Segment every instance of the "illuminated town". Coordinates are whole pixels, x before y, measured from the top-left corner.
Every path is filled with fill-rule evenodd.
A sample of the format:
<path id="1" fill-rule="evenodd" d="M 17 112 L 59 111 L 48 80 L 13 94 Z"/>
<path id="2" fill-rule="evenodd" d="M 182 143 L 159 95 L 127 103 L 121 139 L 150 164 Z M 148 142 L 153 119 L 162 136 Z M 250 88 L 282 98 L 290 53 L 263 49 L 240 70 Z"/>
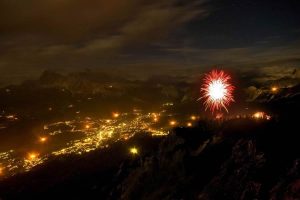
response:
<path id="1" fill-rule="evenodd" d="M 0 153 L 0 173 L 1 177 L 10 176 L 21 172 L 28 171 L 33 167 L 42 163 L 54 156 L 61 156 L 71 154 L 75 154 L 79 155 L 87 153 L 97 149 L 107 148 L 114 142 L 127 140 L 139 133 L 147 133 L 154 137 L 159 137 L 168 135 L 170 131 L 173 127 L 193 127 L 201 117 L 194 114 L 180 116 L 166 112 L 166 109 L 159 112 L 143 113 L 141 110 L 133 109 L 132 113 L 126 113 L 112 112 L 111 118 L 101 119 L 95 119 L 88 117 L 84 119 L 74 119 L 67 121 L 56 122 L 44 125 L 43 131 L 36 139 L 37 147 L 33 147 L 26 153 L 17 151 L 13 149 Z M 258 120 L 270 120 L 272 116 L 260 111 L 249 115 L 227 116 L 228 119 L 241 117 Z M 17 116 L 9 115 L 3 117 L 7 120 L 6 123 L 11 123 L 18 120 Z M 51 144 L 53 146 L 51 150 L 40 152 L 36 149 Z M 66 138 L 64 143 L 59 142 L 59 145 L 52 144 L 52 141 L 59 137 Z M 131 154 L 136 154 L 139 152 L 135 147 L 130 149 Z M 218 120 L 224 117 L 218 114 L 215 119 Z M 173 106 L 173 103 L 167 103 L 163 105 Z M 4 123 L 1 127 L 5 129 Z"/>
<path id="2" fill-rule="evenodd" d="M 88 117 L 84 120 L 73 120 L 48 124 L 44 124 L 44 132 L 40 134 L 44 136 L 37 137 L 37 141 L 43 145 L 48 145 L 52 138 L 58 137 L 61 135 L 67 134 L 71 136 L 66 142 L 63 148 L 56 147 L 52 152 L 43 152 L 43 154 L 36 151 L 29 152 L 24 157 L 20 157 L 14 150 L 8 150 L 10 151 L 0 153 L 1 175 L 12 175 L 16 173 L 29 170 L 33 167 L 44 162 L 51 156 L 57 156 L 67 154 L 81 154 L 92 151 L 98 148 L 107 148 L 111 142 L 123 140 L 127 140 L 132 137 L 137 133 L 146 132 L 153 136 L 164 136 L 168 134 L 168 127 L 155 126 L 163 115 L 163 113 L 149 113 L 145 114 L 139 113 L 113 113 L 111 119 L 93 119 Z M 16 118 L 9 116 L 5 117 L 10 120 Z M 75 139 L 71 139 L 73 135 Z"/>
<path id="3" fill-rule="evenodd" d="M 131 200 L 191 200 L 300 200 L 300 163 L 299 140 L 300 87 L 300 0 L 152 0 L 125 0 L 99 1 L 73 0 L 64 1 L 42 0 L 0 0 L 0 200 L 80 199 Z"/>

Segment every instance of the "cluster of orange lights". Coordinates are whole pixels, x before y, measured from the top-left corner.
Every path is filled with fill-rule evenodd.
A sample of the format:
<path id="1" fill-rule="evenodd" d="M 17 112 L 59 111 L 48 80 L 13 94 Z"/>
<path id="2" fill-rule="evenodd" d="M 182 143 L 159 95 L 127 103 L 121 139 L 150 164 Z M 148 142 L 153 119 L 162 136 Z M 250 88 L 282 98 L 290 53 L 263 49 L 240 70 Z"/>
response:
<path id="1" fill-rule="evenodd" d="M 115 112 L 112 114 L 114 118 L 117 118 L 121 115 L 119 113 Z"/>
<path id="2" fill-rule="evenodd" d="M 152 114 L 153 120 L 154 122 L 158 122 L 159 120 L 159 114 L 153 113 Z"/>
<path id="3" fill-rule="evenodd" d="M 271 116 L 266 114 L 266 113 L 259 111 L 261 112 L 257 112 L 252 115 L 253 118 L 258 120 L 259 119 L 263 119 L 270 120 L 271 118 Z"/>
<path id="4" fill-rule="evenodd" d="M 47 141 L 47 137 L 40 137 L 39 141 L 42 143 L 45 143 Z"/>
<path id="5" fill-rule="evenodd" d="M 189 117 L 189 120 L 191 120 L 191 121 L 187 121 L 186 124 L 187 127 L 192 127 L 193 125 L 193 121 L 195 121 L 200 117 L 193 115 Z M 176 120 L 173 120 L 169 121 L 169 123 L 170 126 L 174 126 L 178 125 L 178 122 Z"/>
<path id="6" fill-rule="evenodd" d="M 197 115 L 188 115 L 183 123 L 180 122 L 175 119 L 177 118 L 173 116 L 170 120 L 165 123 L 169 123 L 169 126 L 174 127 L 178 125 L 182 125 L 188 127 L 192 127 L 197 123 L 196 121 L 200 119 L 201 119 L 199 115 L 195 114 Z M 33 163 L 38 160 L 41 155 L 37 152 L 29 152 L 26 157 L 26 154 L 25 156 L 25 160 L 31 161 L 31 163 Z M 260 111 L 252 114 L 253 119 L 259 120 L 261 119 L 265 119 L 269 120 L 271 117 L 265 113 Z M 163 117 L 158 113 L 149 113 L 149 119 L 155 121 L 153 122 L 158 122 Z M 115 121 L 119 121 L 115 118 L 122 118 L 120 113 L 116 112 L 113 112 L 111 117 L 115 119 L 109 119 L 105 120 L 106 123 L 110 123 Z M 140 154 L 140 153 L 139 149 L 135 147 L 132 147 L 128 149 L 130 154 L 135 156 Z M 92 122 L 88 124 L 89 121 L 87 121 L 86 124 L 80 125 L 86 129 L 90 129 L 90 130 L 95 128 L 95 126 Z M 35 138 L 42 144 L 47 142 L 49 138 L 45 136 L 40 136 L 42 137 Z M 277 87 L 272 87 L 271 90 L 274 94 L 275 93 L 280 89 Z M 221 119 L 223 118 L 223 114 L 217 114 L 215 119 Z M 0 177 L 4 172 L 4 168 L 0 166 Z M 127 135 L 123 137 L 124 140 L 128 140 L 129 138 Z M 126 126 L 125 122 L 122 126 Z M 247 117 L 251 116 L 251 115 L 247 115 Z M 149 131 L 153 131 L 150 128 Z M 52 108 L 50 109 L 48 110 L 52 110 Z"/>
<path id="7" fill-rule="evenodd" d="M 38 158 L 39 154 L 34 152 L 30 152 L 32 153 L 29 153 L 27 157 L 29 161 L 30 160 L 34 160 Z"/>
<path id="8" fill-rule="evenodd" d="M 168 123 L 172 126 L 174 126 L 178 123 L 174 120 L 173 120 Z"/>
<path id="9" fill-rule="evenodd" d="M 264 117 L 264 113 L 262 112 L 257 112 L 253 114 L 253 117 L 257 119 L 260 119 Z"/>
<path id="10" fill-rule="evenodd" d="M 189 118 L 194 121 L 198 118 L 197 117 L 193 115 Z"/>
<path id="11" fill-rule="evenodd" d="M 279 90 L 279 88 L 275 86 L 274 85 L 271 89 L 272 92 L 275 93 Z"/>
<path id="12" fill-rule="evenodd" d="M 129 148 L 131 149 L 129 150 L 132 155 L 137 155 L 139 152 L 137 148 L 135 147 L 131 147 L 133 148 Z"/>

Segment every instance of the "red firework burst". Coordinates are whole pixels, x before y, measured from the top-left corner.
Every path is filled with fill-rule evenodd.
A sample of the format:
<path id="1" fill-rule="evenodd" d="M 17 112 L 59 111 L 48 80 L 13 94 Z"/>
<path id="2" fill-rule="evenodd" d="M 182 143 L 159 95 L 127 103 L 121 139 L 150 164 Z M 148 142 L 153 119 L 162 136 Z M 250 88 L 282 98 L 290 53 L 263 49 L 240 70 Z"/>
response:
<path id="1" fill-rule="evenodd" d="M 203 84 L 201 90 L 202 95 L 201 100 L 203 97 L 204 101 L 205 110 L 209 109 L 213 112 L 216 110 L 220 110 L 223 108 L 228 112 L 227 106 L 234 101 L 233 97 L 233 93 L 234 87 L 230 82 L 231 77 L 223 71 L 221 69 L 220 71 L 216 70 L 212 70 L 212 71 L 205 75 Z"/>

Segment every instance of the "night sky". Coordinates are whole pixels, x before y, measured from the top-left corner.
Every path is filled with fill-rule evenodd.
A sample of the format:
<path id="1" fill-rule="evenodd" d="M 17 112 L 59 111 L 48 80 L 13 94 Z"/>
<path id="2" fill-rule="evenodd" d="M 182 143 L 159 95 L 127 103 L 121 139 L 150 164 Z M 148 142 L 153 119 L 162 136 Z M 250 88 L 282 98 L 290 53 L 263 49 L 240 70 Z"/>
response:
<path id="1" fill-rule="evenodd" d="M 47 69 L 65 72 L 70 71 L 78 71 L 86 69 L 97 70 L 104 70 L 121 69 L 131 71 L 139 71 L 146 75 L 154 73 L 168 73 L 175 69 L 185 71 L 209 68 L 213 66 L 221 66 L 249 70 L 264 70 L 271 73 L 280 73 L 285 70 L 299 68 L 300 64 L 300 2 L 296 0 L 205 0 L 116 0 L 22 0 L 0 0 L 0 61 L 1 83 L 18 81 L 37 76 L 43 71 Z"/>

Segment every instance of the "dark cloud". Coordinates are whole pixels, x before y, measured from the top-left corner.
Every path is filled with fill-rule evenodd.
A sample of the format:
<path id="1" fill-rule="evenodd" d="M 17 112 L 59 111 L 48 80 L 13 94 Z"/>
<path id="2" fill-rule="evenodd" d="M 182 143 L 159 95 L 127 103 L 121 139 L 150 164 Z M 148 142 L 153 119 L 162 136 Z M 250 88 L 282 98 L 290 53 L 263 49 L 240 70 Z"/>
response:
<path id="1" fill-rule="evenodd" d="M 121 46 L 125 43 L 139 43 L 150 42 L 165 37 L 169 31 L 194 18 L 205 14 L 206 10 L 198 6 L 204 1 L 191 1 L 186 5 L 176 4 L 177 0 L 169 0 L 163 1 L 155 0 L 150 2 L 143 0 L 128 0 L 130 1 L 116 0 L 107 1 L 99 0 L 95 1 L 73 0 L 55 1 L 57 0 L 38 0 L 20 1 L 0 0 L 0 33 L 2 37 L 8 39 L 4 44 L 8 47 L 17 44 L 23 44 L 27 46 L 33 44 L 37 47 L 49 47 L 53 53 L 53 47 L 58 45 L 59 49 L 64 45 L 86 50 L 113 48 L 117 48 Z"/>
<path id="2" fill-rule="evenodd" d="M 74 68 L 95 66 L 121 59 L 120 56 L 129 49 L 149 45 L 167 37 L 170 32 L 195 18 L 202 18 L 207 15 L 208 11 L 204 6 L 205 0 L 193 0 L 186 3 L 176 0 L 167 0 L 163 1 L 157 0 L 150 1 L 144 0 L 112 0 L 108 1 L 100 0 L 93 0 L 89 1 L 81 0 L 29 0 L 25 1 L 7 0 L 0 0 L 0 40 L 1 44 L 0 69 L 9 69 L 14 68 L 14 71 L 25 71 L 33 69 L 40 71 L 46 68 L 60 68 L 65 69 L 69 67 Z"/>
<path id="3" fill-rule="evenodd" d="M 288 43 L 284 45 L 272 47 L 257 46 L 253 46 L 240 48 L 220 48 L 216 49 L 212 48 L 208 49 L 208 48 L 183 47 L 178 48 L 174 47 L 169 48 L 165 48 L 165 51 L 176 56 L 182 56 L 191 61 L 191 63 L 197 63 L 210 66 L 214 65 L 218 65 L 236 67 L 245 67 L 245 70 L 251 69 L 251 67 L 262 67 L 276 65 L 290 65 L 299 66 L 300 56 L 299 41 L 295 41 L 292 43 Z"/>
<path id="4" fill-rule="evenodd" d="M 80 40 L 89 39 L 94 34 L 106 35 L 117 31 L 119 26 L 135 17 L 134 15 L 140 10 L 144 2 L 135 0 L 126 1 L 114 0 L 108 1 L 98 0 L 87 1 L 81 0 L 65 0 L 61 1 L 53 0 L 37 0 L 19 1 L 1 0 L 0 4 L 1 6 L 1 29 L 2 34 L 15 35 L 42 35 L 42 37 L 56 37 L 61 39 L 65 42 L 75 40 Z"/>
<path id="5" fill-rule="evenodd" d="M 87 68 L 94 70 L 115 70 L 116 68 L 143 76 L 149 74 L 170 73 L 189 74 L 194 75 L 195 71 L 216 65 L 238 69 L 243 72 L 257 71 L 267 68 L 270 73 L 281 73 L 275 68 L 298 68 L 300 63 L 299 37 L 299 8 L 294 0 L 288 0 L 283 2 L 267 0 L 263 2 L 258 0 L 249 1 L 227 0 L 222 1 L 212 0 L 122 0 L 87 0 L 0 0 L 0 69 L 2 81 L 13 81 L 39 75 L 44 69 L 53 69 L 61 71 L 80 70 Z M 265 77 L 265 75 L 254 73 L 260 77 Z"/>

